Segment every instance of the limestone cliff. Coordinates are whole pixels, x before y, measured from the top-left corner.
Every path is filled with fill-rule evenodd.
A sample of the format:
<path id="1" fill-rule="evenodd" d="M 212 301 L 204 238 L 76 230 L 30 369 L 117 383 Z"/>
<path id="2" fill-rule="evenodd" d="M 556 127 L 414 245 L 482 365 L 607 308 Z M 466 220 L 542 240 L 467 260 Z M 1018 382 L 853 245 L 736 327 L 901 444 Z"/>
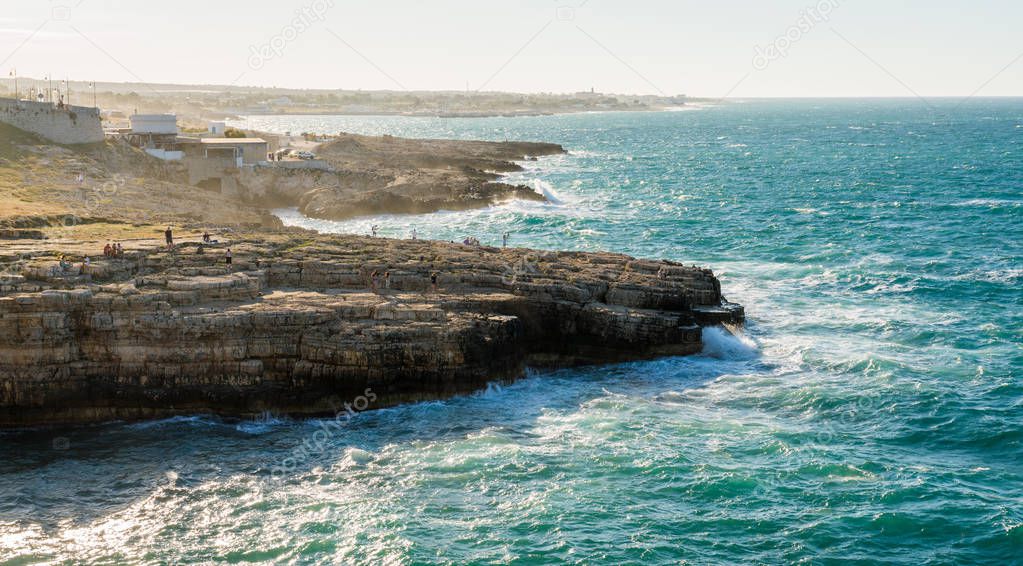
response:
<path id="1" fill-rule="evenodd" d="M 199 412 L 248 417 L 266 411 L 305 415 L 331 413 L 369 387 L 377 396 L 374 407 L 474 391 L 489 381 L 516 378 L 527 366 L 550 367 L 697 353 L 701 348 L 701 325 L 742 322 L 743 308 L 723 301 L 718 281 L 709 270 L 618 255 L 481 248 L 433 242 L 263 232 L 233 241 L 234 266 L 225 265 L 222 248 L 212 247 L 200 256 L 192 244 L 170 253 L 148 243 L 120 258 L 95 260 L 83 272 L 64 272 L 50 259 L 22 250 L 1 256 L 7 276 L 0 278 L 0 426 L 148 418 Z"/>
<path id="2" fill-rule="evenodd" d="M 544 197 L 527 187 L 500 182 L 501 174 L 522 169 L 515 161 L 566 153 L 560 145 L 546 143 L 421 139 L 342 134 L 319 147 L 316 154 L 330 166 L 327 170 L 294 169 L 283 167 L 280 163 L 239 172 L 236 196 L 243 202 L 271 207 L 294 206 L 307 216 L 333 220 L 343 220 L 358 216 L 384 214 L 417 214 L 448 210 L 463 210 L 479 208 L 514 199 L 544 201 Z"/>

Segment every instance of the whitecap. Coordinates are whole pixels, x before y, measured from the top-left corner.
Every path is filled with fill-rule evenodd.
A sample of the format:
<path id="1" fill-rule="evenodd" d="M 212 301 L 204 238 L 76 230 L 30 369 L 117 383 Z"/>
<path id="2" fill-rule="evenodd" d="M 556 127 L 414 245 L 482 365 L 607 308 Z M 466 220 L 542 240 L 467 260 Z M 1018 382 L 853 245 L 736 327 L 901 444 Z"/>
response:
<path id="1" fill-rule="evenodd" d="M 725 360 L 749 360 L 755 358 L 758 354 L 757 346 L 749 338 L 742 335 L 737 335 L 720 326 L 703 328 L 703 339 L 704 345 L 702 353 L 707 356 Z"/>
<path id="2" fill-rule="evenodd" d="M 529 186 L 537 193 L 545 197 L 550 203 L 558 205 L 563 204 L 563 201 L 550 183 L 541 179 L 532 179 L 525 183 Z"/>

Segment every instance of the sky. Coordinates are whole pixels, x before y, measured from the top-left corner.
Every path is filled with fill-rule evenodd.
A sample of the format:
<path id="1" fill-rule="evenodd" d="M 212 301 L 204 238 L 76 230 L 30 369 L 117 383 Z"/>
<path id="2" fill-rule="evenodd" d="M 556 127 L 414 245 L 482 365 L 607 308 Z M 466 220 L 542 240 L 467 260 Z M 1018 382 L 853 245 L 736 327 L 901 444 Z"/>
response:
<path id="1" fill-rule="evenodd" d="M 336 0 L 175 0 L 169 3 L 123 0 L 0 0 L 0 70 L 7 88 L 12 68 L 21 76 L 103 81 L 387 90 L 494 90 L 524 92 L 573 92 L 594 89 L 600 92 L 728 97 L 937 96 L 1023 96 L 1023 2 L 1004 0 L 758 0 L 531 0 L 496 2 L 481 0 L 376 1 Z"/>

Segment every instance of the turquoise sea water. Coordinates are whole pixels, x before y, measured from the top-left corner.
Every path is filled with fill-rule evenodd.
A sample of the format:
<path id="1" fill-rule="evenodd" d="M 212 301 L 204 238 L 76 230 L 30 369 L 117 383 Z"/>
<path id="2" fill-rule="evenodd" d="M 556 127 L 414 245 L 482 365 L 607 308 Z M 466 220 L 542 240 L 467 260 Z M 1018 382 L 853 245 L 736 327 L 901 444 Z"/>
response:
<path id="1" fill-rule="evenodd" d="M 509 119 L 441 119 L 382 117 L 252 117 L 245 125 L 262 129 L 495 139 L 530 139 L 562 143 L 572 154 L 540 159 L 512 178 L 547 193 L 555 204 L 513 203 L 483 211 L 365 219 L 343 223 L 312 221 L 282 210 L 288 221 L 328 231 L 365 232 L 375 223 L 383 235 L 459 239 L 471 234 L 493 244 L 508 230 L 515 246 L 611 251 L 709 265 L 721 278 L 726 296 L 747 306 L 749 325 L 741 341 L 711 330 L 703 356 L 544 373 L 468 397 L 363 413 L 327 435 L 322 421 L 227 422 L 204 416 L 146 423 L 0 434 L 0 562 L 287 563 L 444 564 L 786 564 L 790 563 L 1023 564 L 1023 100 L 751 101 L 670 113 L 599 114 Z M 295 469 L 282 477 L 272 471 L 290 456 Z"/>

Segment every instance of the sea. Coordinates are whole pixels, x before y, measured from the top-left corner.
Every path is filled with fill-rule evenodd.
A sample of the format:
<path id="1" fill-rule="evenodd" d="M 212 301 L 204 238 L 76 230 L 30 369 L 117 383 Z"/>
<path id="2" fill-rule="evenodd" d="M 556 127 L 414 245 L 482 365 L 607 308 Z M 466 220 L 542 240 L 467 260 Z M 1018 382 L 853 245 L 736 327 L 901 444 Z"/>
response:
<path id="1" fill-rule="evenodd" d="M 788 564 L 1023 564 L 1023 99 L 909 99 L 739 100 L 669 112 L 601 113 L 509 118 L 250 116 L 231 124 L 272 132 L 355 133 L 438 138 L 548 141 L 562 144 L 569 153 L 528 161 L 507 180 L 531 186 L 550 202 L 510 202 L 482 210 L 330 221 L 305 218 L 293 208 L 277 211 L 286 223 L 330 233 L 369 233 L 460 241 L 465 237 L 535 249 L 604 250 L 711 267 L 728 299 L 745 305 L 749 321 L 740 335 L 707 328 L 700 356 L 531 373 L 472 395 L 346 415 L 341 420 L 294 420 L 275 415 L 238 423 L 203 414 L 158 421 L 0 432 L 0 563 L 5 564 Z"/>

